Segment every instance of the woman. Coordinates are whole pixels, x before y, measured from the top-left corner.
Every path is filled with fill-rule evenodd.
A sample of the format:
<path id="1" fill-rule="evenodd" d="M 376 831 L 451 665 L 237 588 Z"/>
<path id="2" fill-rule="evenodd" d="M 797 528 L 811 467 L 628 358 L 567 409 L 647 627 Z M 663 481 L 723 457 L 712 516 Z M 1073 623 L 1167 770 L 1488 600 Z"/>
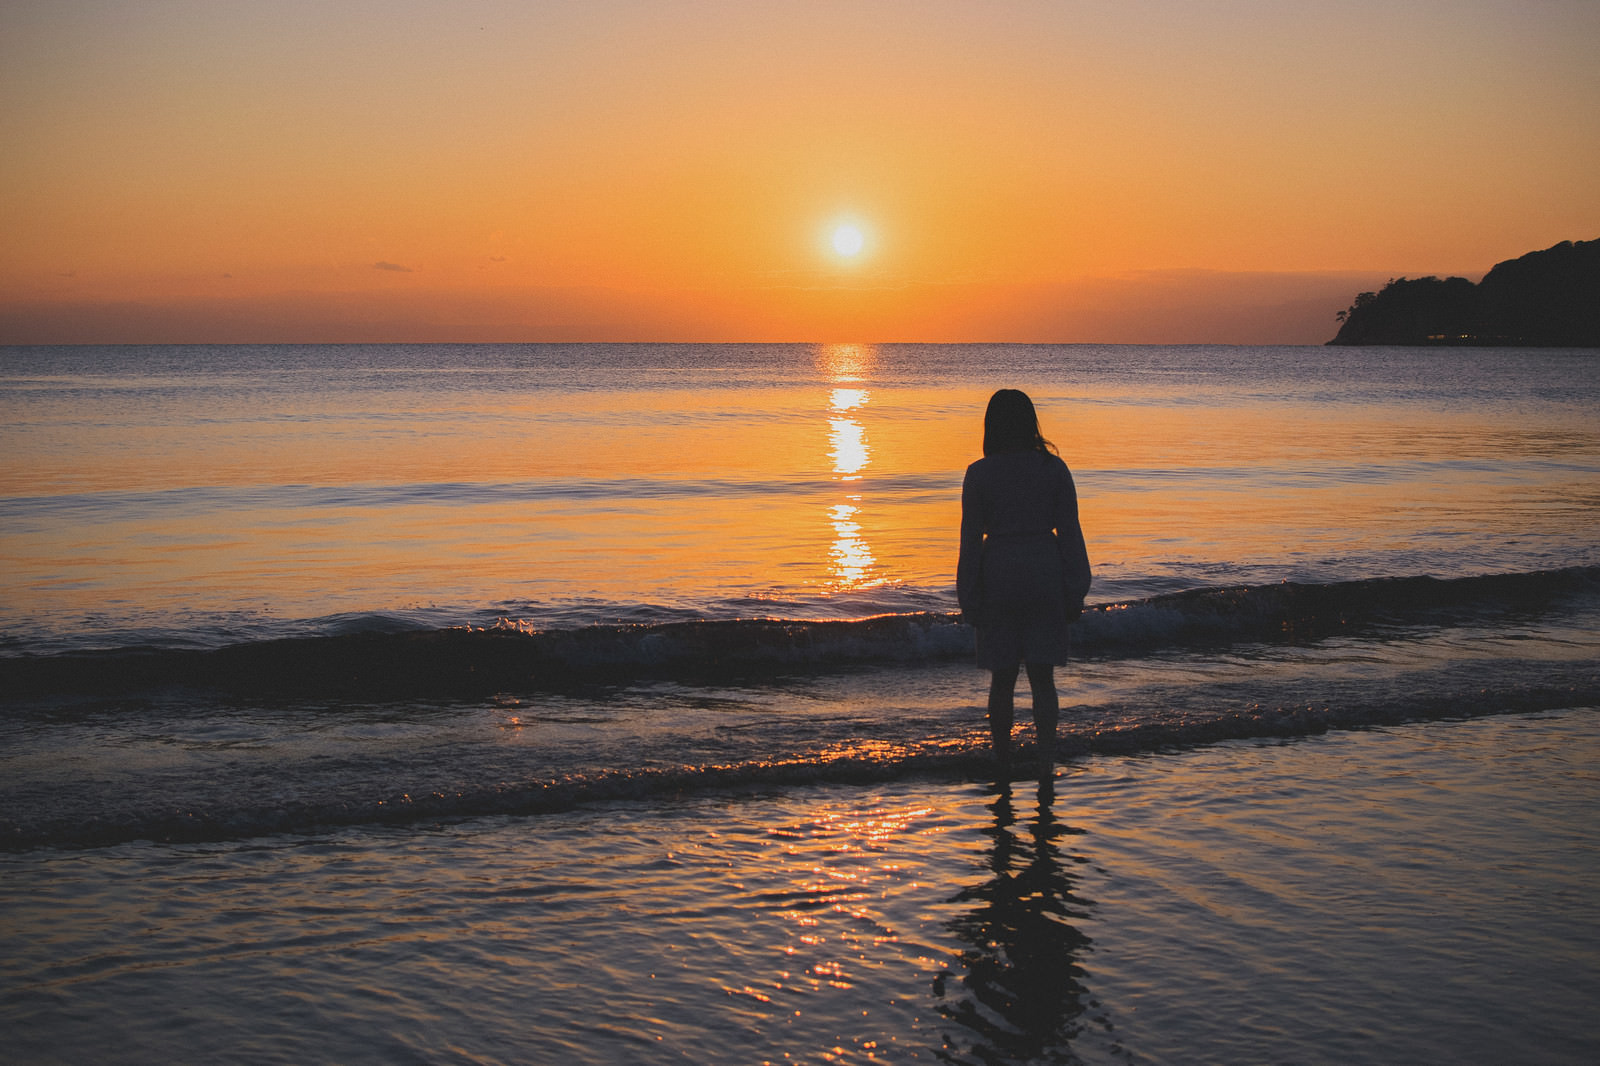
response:
<path id="1" fill-rule="evenodd" d="M 964 480 L 957 584 L 958 600 L 964 619 L 976 627 L 978 662 L 992 672 L 988 711 L 995 754 L 1003 769 L 1008 767 L 1014 691 L 1021 663 L 1025 664 L 1033 699 L 1041 786 L 1052 780 L 1058 704 L 1052 669 L 1067 661 L 1069 623 L 1080 616 L 1091 578 L 1072 476 L 1053 445 L 1041 435 L 1034 406 L 1025 392 L 1004 388 L 991 397 L 984 419 L 983 458 L 969 465 Z"/>

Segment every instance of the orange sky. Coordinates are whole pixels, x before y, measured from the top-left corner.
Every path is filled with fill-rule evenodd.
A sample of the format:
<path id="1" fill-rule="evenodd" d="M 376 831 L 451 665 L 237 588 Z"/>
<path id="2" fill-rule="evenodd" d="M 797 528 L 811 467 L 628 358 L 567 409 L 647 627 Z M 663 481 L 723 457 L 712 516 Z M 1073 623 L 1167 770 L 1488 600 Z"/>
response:
<path id="1" fill-rule="evenodd" d="M 444 340 L 942 340 L 1322 342 L 1354 293 L 1401 274 L 1481 274 L 1495 262 L 1559 241 L 1600 238 L 1600 4 L 1576 0 L 1287 3 L 1283 0 L 978 3 L 974 0 L 554 2 L 8 0 L 0 14 L 0 342 Z M 840 219 L 853 219 L 867 239 L 859 256 L 838 256 L 827 237 Z"/>

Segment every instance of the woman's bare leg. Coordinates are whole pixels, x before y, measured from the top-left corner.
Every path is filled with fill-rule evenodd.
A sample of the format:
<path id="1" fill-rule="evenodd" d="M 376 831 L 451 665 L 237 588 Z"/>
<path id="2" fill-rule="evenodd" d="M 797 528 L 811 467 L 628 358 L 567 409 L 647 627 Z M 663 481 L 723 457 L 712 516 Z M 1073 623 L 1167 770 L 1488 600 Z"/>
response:
<path id="1" fill-rule="evenodd" d="M 1036 732 L 1036 741 L 1041 785 L 1054 778 L 1054 757 L 1059 707 L 1058 698 L 1053 678 L 1053 665 L 1049 663 L 1027 663 L 1026 669 L 1032 695 L 1032 709 Z"/>
<path id="2" fill-rule="evenodd" d="M 997 760 L 1003 764 L 1009 763 L 1010 737 L 1014 716 L 1014 693 L 1019 671 L 1018 667 L 1013 665 L 1007 668 L 998 668 L 992 671 L 988 703 L 988 712 L 993 748 Z"/>

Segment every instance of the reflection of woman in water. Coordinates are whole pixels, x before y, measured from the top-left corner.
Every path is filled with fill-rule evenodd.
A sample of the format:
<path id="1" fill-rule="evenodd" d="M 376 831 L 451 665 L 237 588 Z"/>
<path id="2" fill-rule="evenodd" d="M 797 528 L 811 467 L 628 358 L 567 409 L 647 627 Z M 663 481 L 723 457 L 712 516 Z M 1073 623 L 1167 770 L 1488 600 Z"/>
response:
<path id="1" fill-rule="evenodd" d="M 992 807 L 996 821 L 986 830 L 992 839 L 987 880 L 965 887 L 950 901 L 967 905 L 948 925 L 964 944 L 957 957 L 959 966 L 941 973 L 932 983 L 938 1012 L 957 1026 L 947 1031 L 938 1058 L 947 1063 L 979 1062 L 993 1066 L 1004 1063 L 1078 1062 L 1071 1045 L 1088 1033 L 1110 1034 L 1112 1028 L 1105 1011 L 1092 1001 L 1083 963 L 1091 941 L 1076 925 L 1089 914 L 1091 902 L 1076 895 L 1070 863 L 1088 861 L 1082 856 L 1062 854 L 1063 837 L 1082 832 L 1058 823 L 1042 798 L 1031 833 L 1018 832 L 1009 789 L 1003 786 Z"/>
<path id="2" fill-rule="evenodd" d="M 1092 578 L 1079 521 L 1075 488 L 1069 469 L 1041 433 L 1030 397 L 1016 389 L 1001 389 L 991 397 L 984 419 L 983 458 L 968 466 L 963 486 L 957 593 L 963 617 L 977 628 L 978 662 L 992 672 L 987 708 L 995 753 L 1003 768 L 1008 765 L 1014 694 L 1020 664 L 1025 664 L 1032 696 L 1042 786 L 1052 778 L 1058 705 L 1052 668 L 1067 661 L 1069 623 L 1079 616 Z"/>

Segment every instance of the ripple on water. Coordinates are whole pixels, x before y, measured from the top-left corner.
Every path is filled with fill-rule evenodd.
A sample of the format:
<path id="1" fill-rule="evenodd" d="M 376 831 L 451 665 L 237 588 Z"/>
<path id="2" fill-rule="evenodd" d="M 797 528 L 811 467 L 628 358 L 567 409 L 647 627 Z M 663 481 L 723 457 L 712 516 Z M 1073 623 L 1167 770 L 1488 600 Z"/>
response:
<path id="1" fill-rule="evenodd" d="M 1597 1052 L 1589 1010 L 1600 994 L 1600 925 L 1592 905 L 1600 886 L 1600 711 L 1434 723 L 1281 742 L 1232 742 L 1178 754 L 1083 759 L 1064 771 L 1047 813 L 1028 789 L 1004 797 L 979 786 L 902 782 L 868 788 L 813 787 L 408 829 L 380 828 L 225 844 L 146 845 L 0 856 L 6 950 L 0 953 L 0 1008 L 13 1050 L 26 1061 L 169 1061 L 175 1052 L 216 1061 L 948 1061 L 1455 1061 L 1586 1062 Z"/>

